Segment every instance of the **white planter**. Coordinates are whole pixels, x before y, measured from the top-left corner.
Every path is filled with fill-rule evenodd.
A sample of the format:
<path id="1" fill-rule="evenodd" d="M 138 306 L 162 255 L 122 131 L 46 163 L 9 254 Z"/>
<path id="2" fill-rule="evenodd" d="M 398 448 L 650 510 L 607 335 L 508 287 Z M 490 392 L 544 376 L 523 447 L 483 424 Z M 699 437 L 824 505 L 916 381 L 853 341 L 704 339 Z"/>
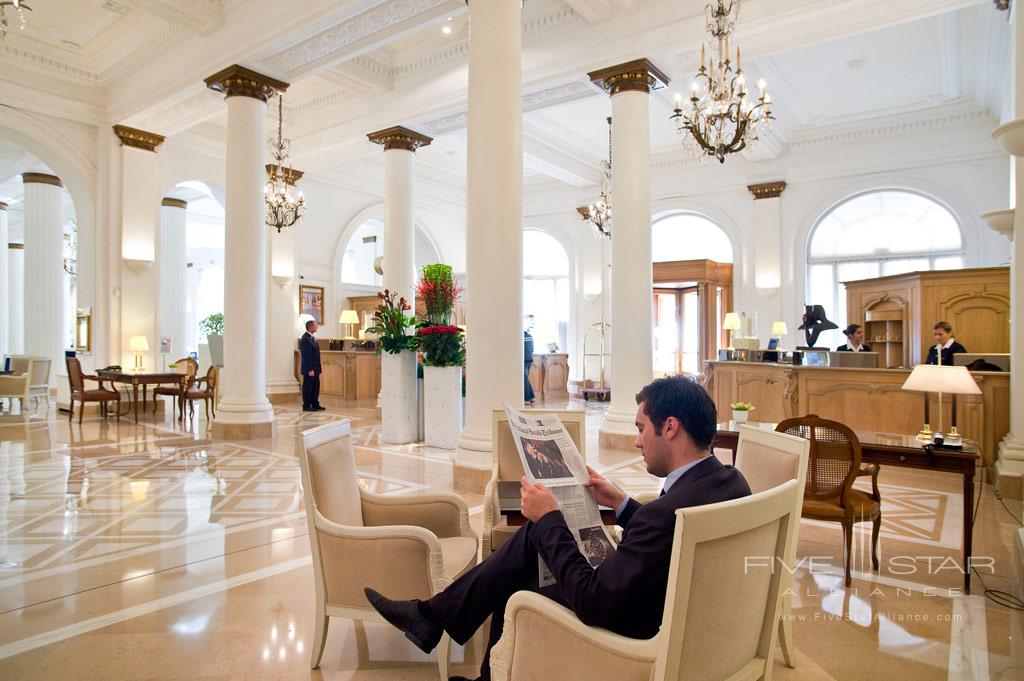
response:
<path id="1" fill-rule="evenodd" d="M 732 410 L 732 420 L 736 423 L 744 423 L 748 421 L 749 413 L 751 413 L 747 410 Z"/>
<path id="2" fill-rule="evenodd" d="M 461 411 L 461 388 L 462 366 L 444 367 L 424 366 L 424 441 L 425 445 L 446 449 L 455 449 L 462 424 Z"/>
<path id="3" fill-rule="evenodd" d="M 397 354 L 383 353 L 380 400 L 382 412 L 381 443 L 402 444 L 416 441 L 418 433 L 417 425 L 417 380 L 416 375 L 417 365 L 415 351 L 404 350 Z"/>

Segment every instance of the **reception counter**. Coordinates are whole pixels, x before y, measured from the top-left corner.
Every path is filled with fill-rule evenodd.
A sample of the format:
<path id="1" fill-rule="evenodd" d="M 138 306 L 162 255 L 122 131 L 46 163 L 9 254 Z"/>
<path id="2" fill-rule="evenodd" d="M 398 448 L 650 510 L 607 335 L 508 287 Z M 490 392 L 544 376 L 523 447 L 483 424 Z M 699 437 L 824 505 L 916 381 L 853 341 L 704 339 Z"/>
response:
<path id="1" fill-rule="evenodd" d="M 787 418 L 812 413 L 824 418 L 839 421 L 855 430 L 908 434 L 915 434 L 920 430 L 924 417 L 923 394 L 900 389 L 911 371 L 899 369 L 830 368 L 720 361 L 705 362 L 705 385 L 716 404 L 721 419 L 727 418 L 733 402 L 751 402 L 755 407 L 750 420 L 764 422 L 777 422 Z M 992 465 L 996 457 L 998 445 L 1009 429 L 1010 373 L 998 372 L 971 372 L 983 394 L 958 397 L 958 427 L 963 436 L 978 442 L 985 465 Z M 943 425 L 948 430 L 950 422 L 950 396 L 943 396 Z M 937 395 L 929 395 L 933 430 L 937 427 Z"/>
<path id="2" fill-rule="evenodd" d="M 362 400 L 377 399 L 381 383 L 381 357 L 372 351 L 356 350 L 330 351 L 321 349 L 321 362 L 322 370 L 320 388 L 321 395 L 337 397 L 346 400 Z M 295 350 L 295 375 L 301 384 L 299 369 L 299 352 Z"/>

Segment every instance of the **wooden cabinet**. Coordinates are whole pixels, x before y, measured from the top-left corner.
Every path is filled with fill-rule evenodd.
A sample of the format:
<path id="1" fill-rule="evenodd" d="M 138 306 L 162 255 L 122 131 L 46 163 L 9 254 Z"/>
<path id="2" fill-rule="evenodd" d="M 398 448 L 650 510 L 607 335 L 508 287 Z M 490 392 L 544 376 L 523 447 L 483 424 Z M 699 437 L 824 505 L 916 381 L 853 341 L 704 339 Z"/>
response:
<path id="1" fill-rule="evenodd" d="M 998 267 L 906 273 L 871 279 L 846 282 L 848 323 L 861 323 L 865 328 L 865 341 L 880 354 L 880 363 L 888 367 L 903 366 L 909 367 L 923 362 L 929 349 L 934 343 L 932 332 L 934 324 L 940 320 L 952 324 L 955 338 L 972 353 L 1009 353 L 1009 311 L 1010 293 L 1009 268 Z"/>
<path id="2" fill-rule="evenodd" d="M 338 397 L 345 400 L 376 400 L 380 391 L 381 379 L 381 357 L 375 353 L 368 351 L 331 351 L 321 349 L 321 364 L 322 368 L 320 390 L 321 394 Z M 296 377 L 299 378 L 299 367 L 298 350 L 295 354 L 296 368 Z"/>

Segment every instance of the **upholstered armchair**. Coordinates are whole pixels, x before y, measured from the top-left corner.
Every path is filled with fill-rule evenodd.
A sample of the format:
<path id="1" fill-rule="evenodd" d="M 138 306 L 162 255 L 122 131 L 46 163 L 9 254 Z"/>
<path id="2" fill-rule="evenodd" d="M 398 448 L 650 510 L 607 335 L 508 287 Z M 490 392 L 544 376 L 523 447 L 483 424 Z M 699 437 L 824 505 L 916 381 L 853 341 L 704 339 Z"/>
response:
<path id="1" fill-rule="evenodd" d="M 80 402 L 79 423 L 81 425 L 86 402 L 99 402 L 102 416 L 106 416 L 108 402 L 115 402 L 115 411 L 119 421 L 120 415 L 120 392 L 105 387 L 103 378 L 97 376 L 83 374 L 79 359 L 72 357 L 65 358 L 70 388 L 69 411 L 69 421 L 73 418 L 75 401 Z M 94 389 L 86 389 L 85 380 L 95 381 L 99 385 Z"/>
<path id="2" fill-rule="evenodd" d="M 508 422 L 505 410 L 492 410 L 492 439 L 494 450 L 492 461 L 492 475 L 485 487 L 483 509 L 484 517 L 481 554 L 484 559 L 515 533 L 517 527 L 510 527 L 500 513 L 498 482 L 519 482 L 525 473 Z M 558 414 L 568 433 L 582 455 L 586 456 L 586 437 L 585 412 L 577 410 L 551 410 L 529 409 L 525 413 L 536 415 Z"/>
<path id="3" fill-rule="evenodd" d="M 180 410 L 180 418 L 184 420 L 185 395 L 198 371 L 198 361 L 190 355 L 175 361 L 170 367 L 182 374 L 178 385 L 158 385 L 153 388 L 153 414 L 157 411 L 158 396 L 172 396 L 173 400 L 172 411 Z"/>
<path id="4" fill-rule="evenodd" d="M 528 681 L 556 678 L 560 681 L 660 681 L 749 680 L 769 677 L 773 661 L 784 569 L 779 569 L 799 518 L 796 511 L 800 485 L 795 479 L 759 494 L 723 503 L 678 509 L 663 620 L 659 633 L 650 640 L 636 640 L 583 624 L 572 611 L 534 592 L 517 592 L 507 604 L 503 634 L 490 655 L 493 681 Z"/>
<path id="5" fill-rule="evenodd" d="M 734 463 L 735 467 L 740 470 L 754 494 L 770 489 L 789 480 L 796 480 L 800 488 L 796 508 L 798 516 L 802 512 L 803 492 L 806 482 L 810 443 L 802 438 L 749 425 L 741 425 Z M 783 577 L 778 636 L 787 667 L 794 667 L 796 659 L 792 627 L 792 592 L 793 572 L 786 570 Z M 799 521 L 786 551 L 786 565 L 795 565 L 796 548 L 799 534 Z"/>
<path id="6" fill-rule="evenodd" d="M 396 599 L 426 599 L 447 587 L 454 579 L 475 565 L 479 541 L 469 527 L 467 506 L 461 497 L 448 491 L 391 497 L 369 493 L 358 482 L 349 421 L 336 421 L 304 432 L 300 460 L 315 579 L 316 616 L 310 667 L 319 667 L 331 616 L 359 620 L 384 621 L 368 603 L 363 591 L 368 586 Z M 436 650 L 440 679 L 447 681 L 450 638 L 445 634 Z"/>
<path id="7" fill-rule="evenodd" d="M 30 395 L 30 375 L 26 373 L 15 375 L 8 375 L 0 376 L 0 399 L 7 399 L 9 407 L 8 411 L 13 413 L 13 403 L 16 398 L 19 402 L 20 412 L 24 418 L 26 415 L 26 403 Z"/>
<path id="8" fill-rule="evenodd" d="M 37 409 L 40 398 L 48 407 L 49 401 L 49 379 L 52 360 L 47 357 L 23 355 L 11 355 L 11 370 L 14 375 L 29 374 L 29 397 L 33 398 Z"/>

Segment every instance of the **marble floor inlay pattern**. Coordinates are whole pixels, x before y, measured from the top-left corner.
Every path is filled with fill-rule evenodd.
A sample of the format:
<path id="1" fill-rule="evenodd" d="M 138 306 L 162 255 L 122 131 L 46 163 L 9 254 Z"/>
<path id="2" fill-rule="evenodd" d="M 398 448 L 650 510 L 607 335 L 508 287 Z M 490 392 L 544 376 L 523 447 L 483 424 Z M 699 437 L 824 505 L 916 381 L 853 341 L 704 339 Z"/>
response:
<path id="1" fill-rule="evenodd" d="M 373 403 L 332 403 L 327 412 L 305 413 L 296 404 L 276 405 L 277 433 L 273 439 L 241 442 L 213 441 L 203 415 L 180 424 L 168 414 L 148 415 L 139 424 L 87 415 L 81 426 L 51 406 L 0 422 L 0 679 L 436 679 L 436 666 L 398 633 L 381 624 L 333 621 L 321 669 L 307 668 L 313 621 L 313 582 L 297 454 L 303 430 L 335 419 L 351 418 L 360 485 L 380 494 L 408 494 L 431 489 L 455 489 L 452 452 L 418 445 L 381 445 Z M 870 523 L 859 524 L 855 538 L 853 586 L 843 588 L 841 534 L 839 525 L 802 520 L 792 604 L 798 666 L 790 670 L 777 658 L 774 672 L 779 679 L 873 679 L 881 675 L 912 679 L 1024 679 L 1024 615 L 986 599 L 977 576 L 969 596 L 962 594 L 959 567 L 963 504 L 958 477 L 918 471 L 882 469 L 883 523 L 880 539 L 881 571 L 870 571 Z M 979 486 L 981 505 L 975 525 L 975 555 L 990 560 L 980 571 L 986 587 L 1019 594 L 1015 573 L 1014 522 L 987 484 Z M 549 406 L 587 410 L 587 462 L 633 493 L 657 493 L 661 482 L 646 473 L 639 453 L 600 450 L 597 430 L 605 405 L 573 401 Z M 475 676 L 483 644 L 480 636 L 453 652 L 453 672 Z M 471 525 L 480 530 L 483 498 L 479 493 L 461 492 L 471 510 Z M 1009 502 L 1011 511 L 1021 515 L 1020 502 Z"/>

